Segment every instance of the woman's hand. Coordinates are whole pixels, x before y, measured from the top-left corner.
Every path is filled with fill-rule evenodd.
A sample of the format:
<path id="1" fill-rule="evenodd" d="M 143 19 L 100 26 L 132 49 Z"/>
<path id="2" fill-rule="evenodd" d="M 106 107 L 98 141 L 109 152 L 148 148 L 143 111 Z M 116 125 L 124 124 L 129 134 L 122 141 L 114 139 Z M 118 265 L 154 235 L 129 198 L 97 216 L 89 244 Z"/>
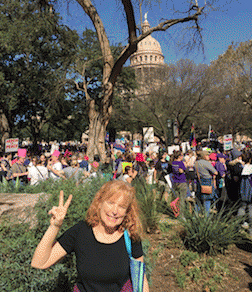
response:
<path id="1" fill-rule="evenodd" d="M 64 201 L 64 197 L 63 190 L 60 191 L 59 200 L 59 206 L 57 207 L 55 206 L 47 213 L 52 216 L 50 220 L 50 224 L 59 227 L 61 227 L 69 206 L 71 202 L 72 198 L 72 195 L 69 196 L 65 204 L 63 206 Z"/>

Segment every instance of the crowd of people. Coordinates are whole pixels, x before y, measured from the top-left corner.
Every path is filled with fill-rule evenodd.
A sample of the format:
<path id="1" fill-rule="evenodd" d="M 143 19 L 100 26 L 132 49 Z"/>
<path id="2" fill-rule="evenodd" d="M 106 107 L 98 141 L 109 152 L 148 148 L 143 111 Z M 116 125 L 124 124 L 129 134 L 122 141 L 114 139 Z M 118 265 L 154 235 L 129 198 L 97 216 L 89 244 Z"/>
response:
<path id="1" fill-rule="evenodd" d="M 87 181 L 100 174 L 102 175 L 104 171 L 110 172 L 110 180 L 121 180 L 130 184 L 135 181 L 140 180 L 152 185 L 157 184 L 161 190 L 159 200 L 163 199 L 167 201 L 170 195 L 172 194 L 180 198 L 180 213 L 182 217 L 189 200 L 195 201 L 195 205 L 199 210 L 202 206 L 207 213 L 213 211 L 213 205 L 215 211 L 219 211 L 223 206 L 234 203 L 240 202 L 240 207 L 237 215 L 243 215 L 248 212 L 248 221 L 249 231 L 252 236 L 252 153 L 249 146 L 241 151 L 234 147 L 231 151 L 221 151 L 204 150 L 196 151 L 190 150 L 185 153 L 181 151 L 175 151 L 169 155 L 167 151 L 161 148 L 157 153 L 152 151 L 143 153 L 135 153 L 129 149 L 125 152 L 117 151 L 111 147 L 107 154 L 107 159 L 105 163 L 101 163 L 99 155 L 95 155 L 91 162 L 84 152 L 72 152 L 67 149 L 63 152 L 55 149 L 52 154 L 44 153 L 38 156 L 33 155 L 24 148 L 20 148 L 14 158 L 11 153 L 7 153 L 0 158 L 0 181 L 4 179 L 15 182 L 18 178 L 21 183 L 35 185 L 44 180 L 50 178 L 54 180 L 65 179 L 75 179 L 77 184 Z"/>

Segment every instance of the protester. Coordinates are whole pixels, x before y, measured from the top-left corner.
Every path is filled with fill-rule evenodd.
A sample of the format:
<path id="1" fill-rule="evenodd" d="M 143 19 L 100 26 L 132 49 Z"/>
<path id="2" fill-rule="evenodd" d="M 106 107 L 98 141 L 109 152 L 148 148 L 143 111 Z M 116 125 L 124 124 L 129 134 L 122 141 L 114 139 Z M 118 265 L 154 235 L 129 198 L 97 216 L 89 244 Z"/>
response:
<path id="1" fill-rule="evenodd" d="M 12 158 L 12 154 L 10 151 L 9 153 L 5 153 L 3 156 L 3 158 L 0 162 L 0 179 L 1 183 L 2 181 L 3 176 L 6 180 L 10 180 L 12 178 L 11 165 Z"/>
<path id="2" fill-rule="evenodd" d="M 24 164 L 26 157 L 26 149 L 20 149 L 22 148 L 18 149 L 17 158 L 16 162 L 11 166 L 12 177 L 13 177 L 15 181 L 17 178 L 18 177 L 21 184 L 27 184 L 28 182 L 28 177 L 27 179 L 28 173 L 27 168 Z"/>
<path id="3" fill-rule="evenodd" d="M 227 191 L 229 199 L 234 203 L 235 203 L 239 200 L 240 196 L 240 192 L 241 174 L 243 169 L 242 152 L 235 148 L 233 148 L 230 153 L 231 157 L 231 159 L 227 165 L 227 169 L 226 184 Z"/>
<path id="4" fill-rule="evenodd" d="M 123 156 L 121 152 L 119 151 L 116 152 L 116 157 L 115 157 L 113 170 L 114 178 L 120 178 L 118 177 L 122 176 L 123 172 L 122 165 L 123 160 Z"/>
<path id="5" fill-rule="evenodd" d="M 251 181 L 252 173 L 252 156 L 250 151 L 249 153 L 243 154 L 242 159 L 245 164 L 241 174 L 241 182 L 240 191 L 241 201 L 240 206 L 238 212 L 238 216 L 244 216 L 248 213 L 248 221 L 249 233 L 252 237 L 252 179 Z"/>
<path id="6" fill-rule="evenodd" d="M 216 177 L 216 187 L 218 199 L 218 200 L 217 204 L 216 202 L 217 210 L 220 210 L 227 199 L 227 193 L 225 183 L 225 179 L 227 171 L 226 160 L 226 156 L 222 153 L 218 153 L 217 156 L 218 160 L 215 165 L 215 169 L 218 171 L 218 175 Z"/>
<path id="7" fill-rule="evenodd" d="M 183 162 L 183 155 L 181 151 L 175 151 L 173 155 L 172 169 L 173 177 L 173 183 L 172 187 L 175 192 L 177 197 L 179 197 L 180 212 L 180 216 L 183 217 L 184 215 L 185 210 L 186 206 L 186 199 L 188 187 L 186 179 L 185 170 L 186 172 L 186 167 Z"/>
<path id="8" fill-rule="evenodd" d="M 49 212 L 52 216 L 50 221 L 50 225 L 36 249 L 31 264 L 33 268 L 44 269 L 49 268 L 65 256 L 75 251 L 77 270 L 78 272 L 77 283 L 73 291 L 110 291 L 133 291 L 131 282 L 129 262 L 129 258 L 125 246 L 124 229 L 128 230 L 131 238 L 132 252 L 132 256 L 138 260 L 143 261 L 143 254 L 141 242 L 141 224 L 139 218 L 137 203 L 135 196 L 135 190 L 131 185 L 119 180 L 110 181 L 103 185 L 96 195 L 92 203 L 87 212 L 85 221 L 81 221 L 67 231 L 54 243 L 58 233 L 62 225 L 73 195 L 70 195 L 64 206 L 63 204 L 63 191 L 60 192 L 59 207 L 54 206 Z M 148 292 L 149 288 L 146 276 L 144 276 L 144 287 L 143 292 Z"/>
<path id="9" fill-rule="evenodd" d="M 43 161 L 41 159 L 35 158 L 34 164 L 30 167 L 29 166 L 28 173 L 28 178 L 30 178 L 30 184 L 32 185 L 36 185 L 40 182 L 48 179 L 48 169 L 43 165 Z"/>
<path id="10" fill-rule="evenodd" d="M 67 167 L 62 169 L 60 172 L 62 174 L 68 179 L 75 179 L 76 182 L 79 182 L 82 178 L 84 174 L 83 173 L 83 169 L 81 168 L 80 167 L 77 159 L 73 159 L 75 160 L 71 160 L 71 165 Z"/>
<path id="11" fill-rule="evenodd" d="M 90 163 L 90 168 L 89 170 L 90 176 L 88 177 L 92 178 L 97 177 L 100 165 L 100 158 L 98 154 L 94 155 L 93 161 L 94 162 Z"/>
<path id="12" fill-rule="evenodd" d="M 43 166 L 47 167 L 47 159 L 45 155 L 43 153 L 40 157 L 41 165 L 43 165 Z"/>
<path id="13" fill-rule="evenodd" d="M 51 157 L 48 162 L 47 168 L 49 172 L 49 177 L 55 180 L 57 180 L 64 177 L 60 172 L 62 169 L 62 165 L 60 161 L 59 160 L 60 152 L 58 150 L 54 150 L 54 151 Z"/>
<path id="14" fill-rule="evenodd" d="M 151 185 L 156 183 L 154 179 L 155 166 L 154 161 L 151 160 L 150 162 L 149 160 L 148 169 L 146 180 L 147 184 L 150 184 Z"/>
<path id="15" fill-rule="evenodd" d="M 209 213 L 210 212 L 211 204 L 215 201 L 217 197 L 216 192 L 216 185 L 214 175 L 215 177 L 218 173 L 216 170 L 209 161 L 209 152 L 205 151 L 200 151 L 199 154 L 199 160 L 196 161 L 195 165 L 197 177 L 197 183 L 196 198 L 197 198 L 196 202 L 198 211 L 199 211 L 201 206 L 203 206 L 206 212 Z M 201 189 L 201 186 L 212 186 L 212 192 L 209 194 L 203 193 Z"/>
<path id="16" fill-rule="evenodd" d="M 191 191 L 192 198 L 193 197 L 195 197 L 195 193 L 196 189 L 195 180 L 196 176 L 195 169 L 194 164 L 195 166 L 196 156 L 195 157 L 194 152 L 191 150 L 189 150 L 185 156 L 184 158 L 186 169 L 185 173 L 186 177 L 187 183 Z"/>
<path id="17" fill-rule="evenodd" d="M 68 156 L 66 156 L 60 155 L 59 157 L 59 161 L 62 165 L 62 169 L 69 167 L 69 161 L 68 163 L 69 159 Z"/>
<path id="18" fill-rule="evenodd" d="M 142 153 L 137 153 L 136 155 L 135 162 L 133 164 L 134 168 L 137 172 L 137 178 L 141 180 L 146 180 L 147 175 L 148 171 L 148 167 L 147 167 L 145 155 Z"/>
<path id="19" fill-rule="evenodd" d="M 123 178 L 122 176 L 121 180 L 130 184 L 131 184 L 131 183 L 137 175 L 137 171 L 130 166 L 126 166 L 125 168 Z"/>
<path id="20" fill-rule="evenodd" d="M 78 158 L 79 168 L 80 166 L 83 170 L 87 171 L 89 170 L 88 157 L 83 154 L 85 153 L 79 153 Z"/>
<path id="21" fill-rule="evenodd" d="M 169 195 L 170 188 L 165 177 L 172 171 L 171 166 L 167 160 L 167 152 L 164 151 L 159 153 L 159 159 L 155 166 L 154 177 L 154 179 L 159 185 L 163 187 L 163 189 L 161 192 L 161 200 L 164 196 L 164 198 L 167 202 L 168 198 L 168 194 Z"/>

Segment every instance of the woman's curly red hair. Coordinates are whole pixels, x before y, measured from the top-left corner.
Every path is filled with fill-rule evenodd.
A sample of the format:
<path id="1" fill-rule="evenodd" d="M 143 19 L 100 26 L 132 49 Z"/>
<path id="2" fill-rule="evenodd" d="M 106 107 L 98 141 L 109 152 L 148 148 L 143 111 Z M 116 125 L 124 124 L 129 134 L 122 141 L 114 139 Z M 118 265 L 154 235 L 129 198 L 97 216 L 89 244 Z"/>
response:
<path id="1" fill-rule="evenodd" d="M 118 231 L 123 232 L 125 228 L 130 232 L 131 238 L 135 241 L 140 241 L 142 234 L 142 226 L 141 222 L 139 218 L 139 210 L 135 194 L 135 188 L 129 184 L 119 180 L 113 180 L 115 181 L 110 181 L 104 184 L 95 196 L 87 212 L 86 217 L 86 221 L 90 226 L 94 227 L 98 225 L 101 221 L 100 214 L 100 204 L 112 197 L 115 196 L 123 195 L 128 205 L 125 218 L 118 228 Z"/>

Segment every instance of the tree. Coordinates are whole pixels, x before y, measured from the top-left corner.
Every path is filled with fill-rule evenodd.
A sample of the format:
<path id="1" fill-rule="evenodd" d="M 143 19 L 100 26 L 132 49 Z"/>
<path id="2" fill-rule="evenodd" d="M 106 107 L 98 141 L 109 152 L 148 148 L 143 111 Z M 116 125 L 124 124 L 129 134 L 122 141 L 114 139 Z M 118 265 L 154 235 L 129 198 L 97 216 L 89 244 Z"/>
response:
<path id="1" fill-rule="evenodd" d="M 231 44 L 225 53 L 220 56 L 211 66 L 218 76 L 215 86 L 216 96 L 209 111 L 212 119 L 211 124 L 215 126 L 216 131 L 222 135 L 228 133 L 235 134 L 238 132 L 246 133 L 251 132 L 251 118 L 250 120 L 252 105 L 252 94 L 251 87 L 252 81 L 251 77 L 252 67 L 252 60 L 251 56 L 252 50 L 252 45 L 251 40 L 237 45 Z"/>
<path id="2" fill-rule="evenodd" d="M 132 119 L 139 122 L 145 126 L 153 126 L 155 130 L 155 134 L 160 138 L 163 143 L 167 143 L 168 134 L 167 120 L 170 119 L 178 122 L 178 124 L 181 140 L 189 132 L 192 123 L 198 119 L 198 116 L 203 114 L 208 108 L 208 100 L 212 93 L 212 89 L 215 79 L 209 66 L 200 64 L 196 66 L 192 60 L 182 59 L 173 65 L 165 66 L 157 72 L 150 72 L 152 76 L 147 75 L 145 79 L 141 76 L 142 81 L 139 86 L 141 94 L 134 102 L 132 106 L 131 115 Z"/>
<path id="3" fill-rule="evenodd" d="M 132 1 L 128 0 L 122 0 L 123 10 L 126 16 L 128 31 L 128 43 L 122 50 L 118 58 L 114 59 L 106 32 L 102 21 L 98 13 L 91 0 L 76 0 L 82 7 L 92 22 L 95 28 L 99 42 L 102 55 L 103 64 L 102 81 L 102 90 L 99 104 L 96 104 L 96 100 L 91 97 L 88 91 L 88 82 L 84 83 L 85 96 L 89 110 L 88 109 L 89 123 L 89 141 L 87 153 L 91 158 L 95 153 L 99 153 L 103 160 L 105 157 L 105 139 L 106 128 L 110 120 L 112 113 L 112 109 L 113 93 L 117 78 L 121 71 L 123 66 L 131 54 L 137 50 L 137 43 L 155 31 L 165 31 L 171 27 L 179 23 L 189 22 L 193 22 L 195 31 L 200 35 L 200 28 L 198 22 L 198 18 L 203 12 L 205 6 L 199 7 L 197 0 L 195 2 L 191 1 L 186 17 L 171 19 L 162 21 L 158 25 L 139 35 L 137 35 L 136 23 Z"/>
<path id="4" fill-rule="evenodd" d="M 51 9 L 38 9 L 36 3 L 26 0 L 21 2 L 13 1 L 5 1 L 5 5 L 0 5 L 0 24 L 2 32 L 0 36 L 1 49 L 0 53 L 1 57 L 0 65 L 2 74 L 0 78 L 1 86 L 1 93 L 0 108 L 2 129 L 9 133 L 2 135 L 2 146 L 6 137 L 13 133 L 13 128 L 17 132 L 25 128 L 33 140 L 35 147 L 41 138 L 41 132 L 45 124 L 49 123 L 60 125 L 61 121 L 71 114 L 71 101 L 66 99 L 67 90 L 66 83 L 68 73 L 76 52 L 76 44 L 79 38 L 76 32 L 72 31 L 65 27 L 58 24 L 59 18 Z"/>

